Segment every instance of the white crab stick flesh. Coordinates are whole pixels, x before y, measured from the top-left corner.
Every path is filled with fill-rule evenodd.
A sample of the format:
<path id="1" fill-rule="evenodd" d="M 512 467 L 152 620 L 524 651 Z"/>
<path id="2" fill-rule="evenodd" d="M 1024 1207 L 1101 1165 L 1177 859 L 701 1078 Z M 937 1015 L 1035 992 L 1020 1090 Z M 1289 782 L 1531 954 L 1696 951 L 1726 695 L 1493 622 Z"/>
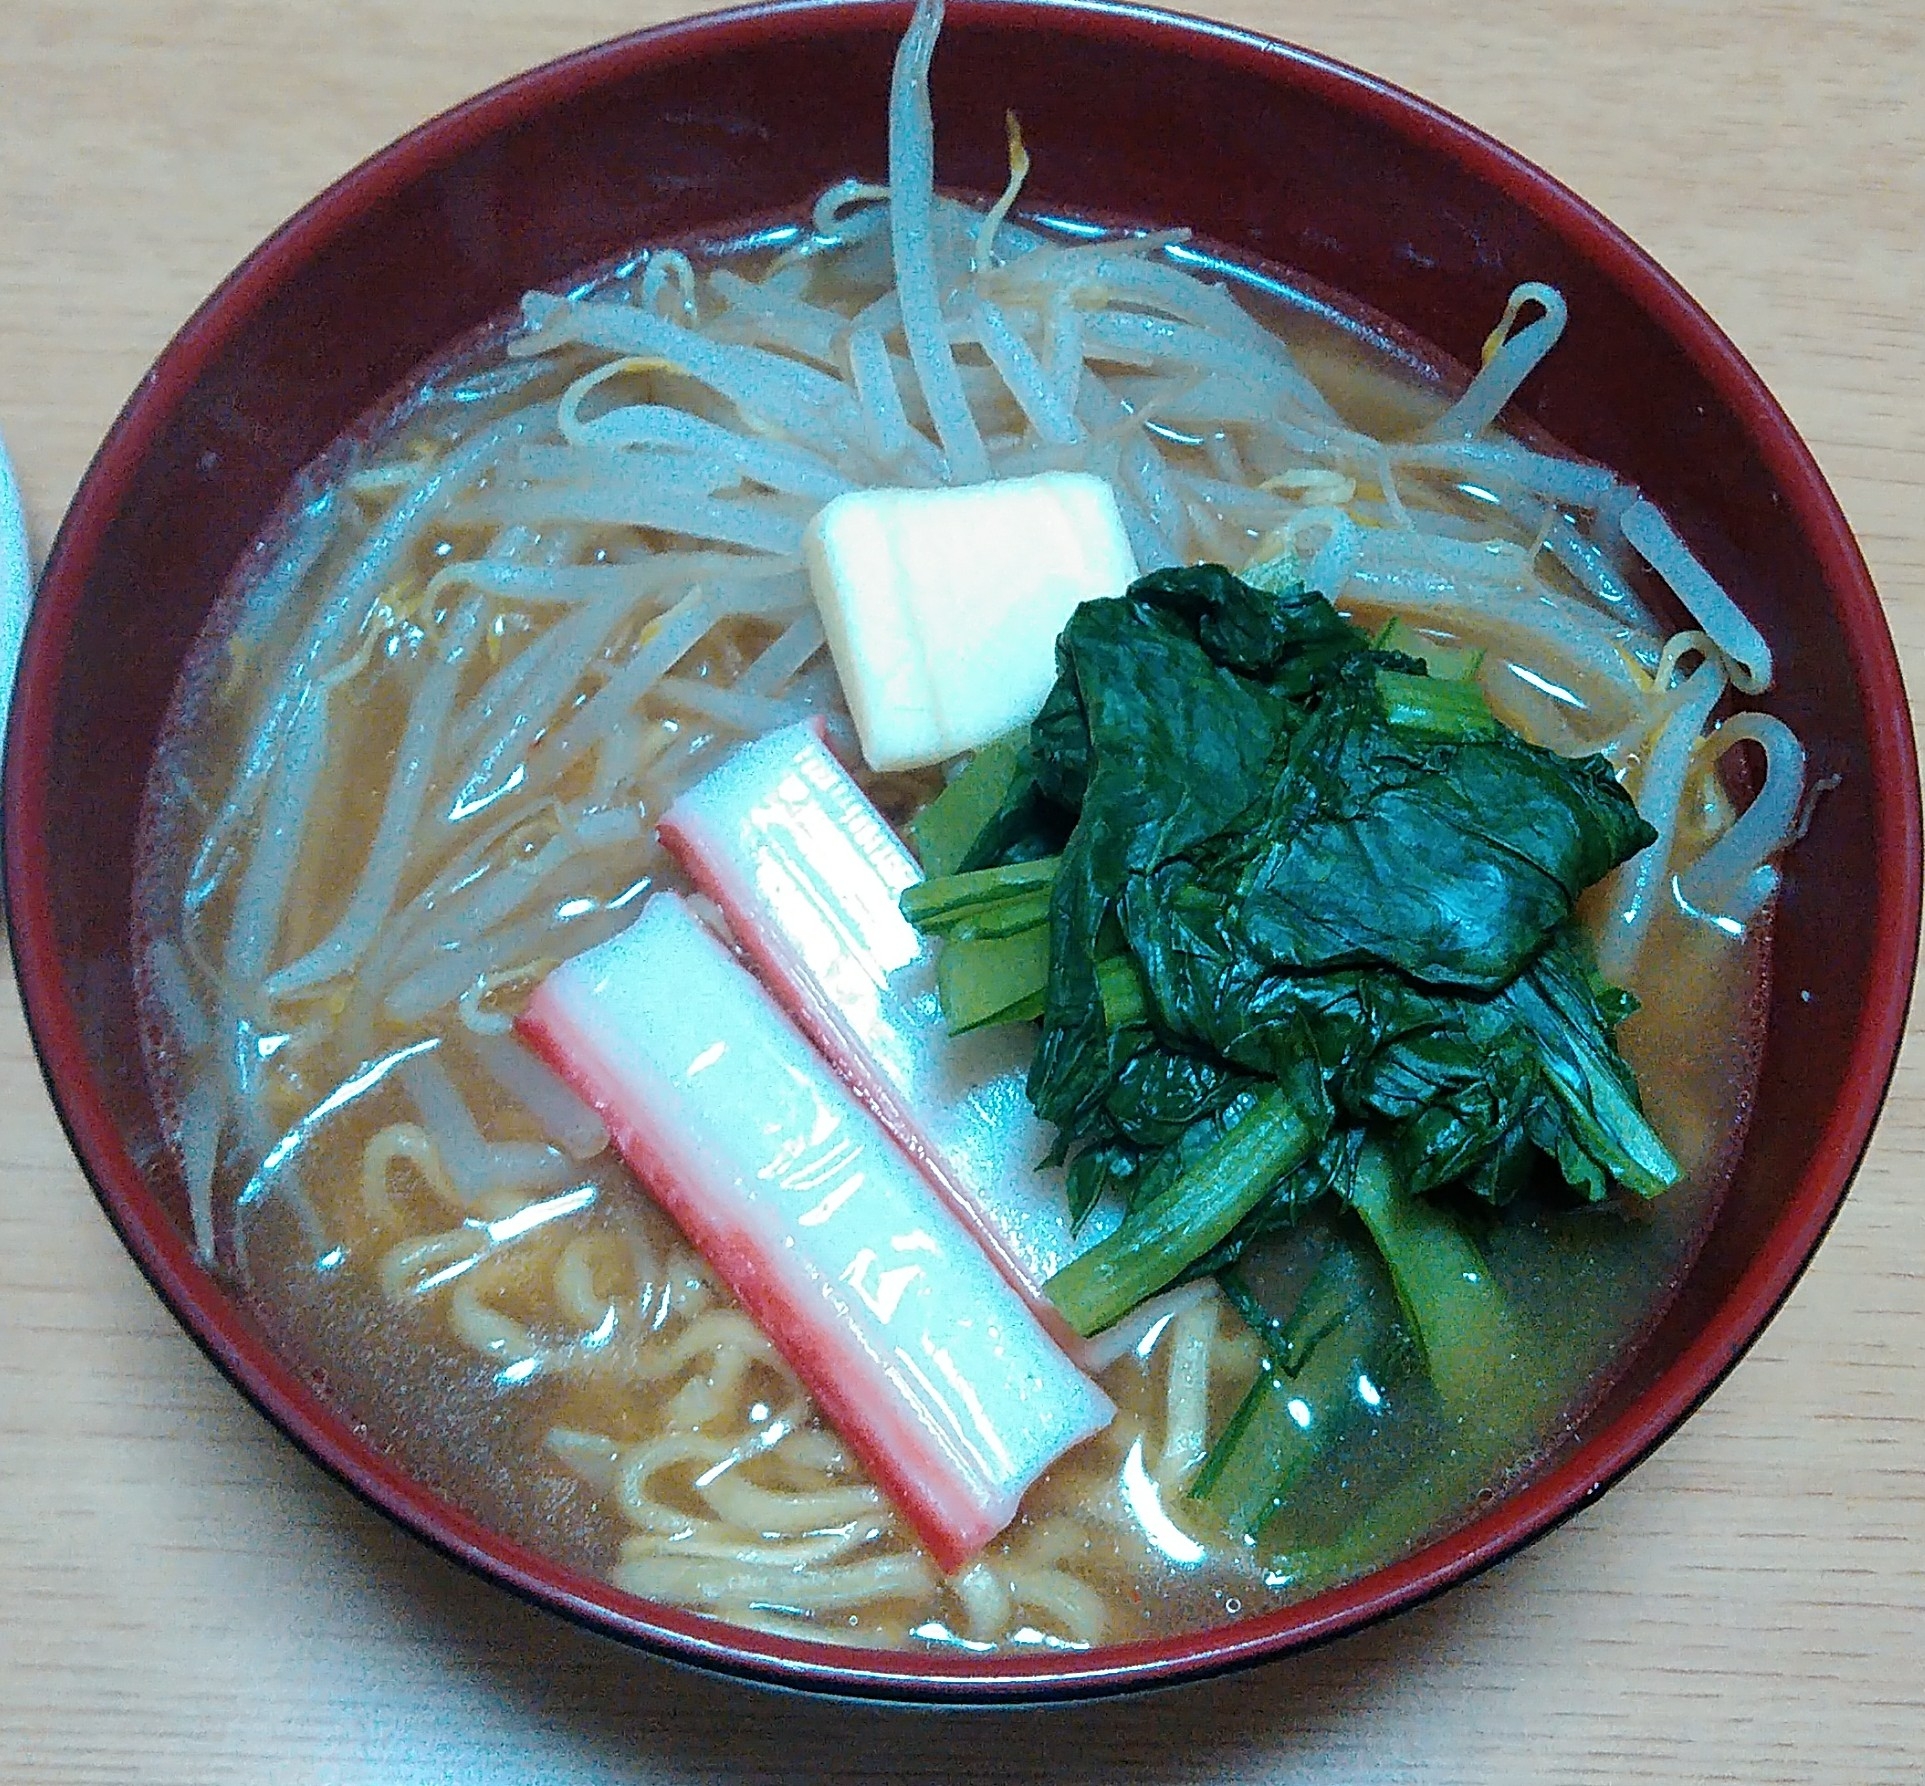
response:
<path id="1" fill-rule="evenodd" d="M 1036 1038 L 1028 1026 L 1003 1026 L 952 1038 L 946 1029 L 935 987 L 935 949 L 899 911 L 902 892 L 922 879 L 920 866 L 826 745 L 813 722 L 802 722 L 750 743 L 676 801 L 658 826 L 661 840 L 699 887 L 723 908 L 735 937 L 779 1000 L 937 1186 L 1045 1321 L 1060 1332 L 1060 1320 L 1040 1286 L 1116 1223 L 1116 1212 L 1100 1209 L 1073 1235 L 1060 1173 L 1040 1167 L 1051 1139 L 1025 1096 L 1027 1065 Z"/>
<path id="2" fill-rule="evenodd" d="M 660 894 L 628 930 L 552 972 L 517 1021 L 521 1033 L 600 1115 L 622 1154 L 779 1349 L 876 1482 L 898 1504 L 942 1569 L 954 1573 L 1013 1518 L 1024 1491 L 1061 1453 L 1110 1424 L 1115 1409 L 1100 1389 L 1074 1366 L 924 1178 L 746 970 L 674 894 Z"/>

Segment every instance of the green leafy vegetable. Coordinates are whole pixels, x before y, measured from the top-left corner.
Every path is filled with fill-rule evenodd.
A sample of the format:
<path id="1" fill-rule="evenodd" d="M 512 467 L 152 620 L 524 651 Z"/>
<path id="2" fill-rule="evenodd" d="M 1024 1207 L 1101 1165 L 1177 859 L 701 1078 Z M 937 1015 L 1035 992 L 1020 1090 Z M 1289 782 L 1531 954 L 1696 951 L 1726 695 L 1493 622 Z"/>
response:
<path id="1" fill-rule="evenodd" d="M 948 791 L 929 859 L 955 865 L 905 898 L 912 919 L 945 939 L 941 988 L 953 1027 L 1041 1011 L 1029 1096 L 1056 1128 L 1075 1218 L 1109 1195 L 1126 1204 L 1122 1226 L 1053 1279 L 1049 1293 L 1080 1331 L 1094 1331 L 1172 1280 L 1230 1266 L 1253 1240 L 1322 1203 L 1352 1207 L 1386 1261 L 1432 1382 L 1453 1406 L 1509 1359 L 1517 1343 L 1474 1244 L 1431 1194 L 1447 1189 L 1503 1206 L 1547 1159 L 1581 1198 L 1662 1191 L 1678 1170 L 1644 1116 L 1611 1032 L 1633 1003 L 1598 978 L 1573 912 L 1581 893 L 1653 839 L 1602 759 L 1567 760 L 1522 740 L 1495 720 L 1476 681 L 1478 659 L 1395 623 L 1374 644 L 1301 586 L 1258 588 L 1213 565 L 1141 578 L 1123 597 L 1078 608 L 1058 642 L 1058 679 L 1021 750 L 992 746 Z M 1277 1385 L 1258 1385 L 1237 1429 L 1279 1437 Z M 1224 1491 L 1245 1517 L 1257 1487 Z"/>
<path id="2" fill-rule="evenodd" d="M 1367 1140 L 1358 1147 L 1355 1167 L 1346 1186 L 1347 1200 L 1364 1222 L 1389 1268 L 1406 1316 L 1418 1337 L 1429 1376 L 1450 1411 L 1463 1412 L 1512 1360 L 1518 1348 L 1508 1311 L 1482 1257 L 1447 1214 L 1425 1199 L 1402 1193 L 1387 1153 Z"/>
<path id="3" fill-rule="evenodd" d="M 1378 662 L 1366 656 L 1348 665 L 1279 757 L 1265 798 L 1186 883 L 1221 902 L 1238 947 L 1272 970 L 1301 971 L 1364 965 L 1394 968 L 1421 985 L 1493 992 L 1514 978 L 1571 912 L 1579 893 L 1654 838 L 1600 758 L 1572 763 L 1504 731 L 1466 738 L 1411 732 L 1387 717 Z"/>
<path id="4" fill-rule="evenodd" d="M 954 874 L 940 879 L 928 879 L 904 891 L 900 906 L 909 920 L 926 933 L 947 936 L 1008 936 L 1019 930 L 1047 926 L 1051 891 L 1057 870 L 1057 860 L 1049 858 Z"/>
<path id="5" fill-rule="evenodd" d="M 1231 1275 L 1224 1289 L 1264 1344 L 1260 1371 L 1188 1490 L 1235 1537 L 1253 1537 L 1276 1514 L 1315 1462 L 1350 1441 L 1357 1426 L 1375 1419 L 1385 1390 L 1401 1376 L 1410 1348 L 1382 1267 L 1361 1247 L 1340 1236 L 1332 1244 L 1287 1321 L 1273 1318 Z"/>
<path id="6" fill-rule="evenodd" d="M 1393 728 L 1461 741 L 1498 738 L 1504 733 L 1477 684 L 1470 681 L 1449 681 L 1382 668 L 1376 675 L 1377 692 L 1387 721 Z"/>
<path id="7" fill-rule="evenodd" d="M 1118 1230 L 1060 1271 L 1047 1286 L 1051 1298 L 1076 1331 L 1087 1335 L 1102 1330 L 1177 1276 L 1196 1254 L 1226 1236 L 1257 1200 L 1313 1151 L 1326 1118 L 1322 1109 L 1305 1110 L 1283 1086 L 1274 1086 L 1257 1095 L 1232 1127 L 1153 1195 L 1132 1206 Z"/>
<path id="8" fill-rule="evenodd" d="M 1027 733 L 1020 730 L 995 741 L 978 751 L 963 772 L 917 814 L 910 824 L 911 837 L 926 874 L 932 878 L 945 877 L 971 865 L 971 851 L 1001 807 L 1021 770 Z"/>
<path id="9" fill-rule="evenodd" d="M 1431 679 L 1461 683 L 1474 682 L 1485 658 L 1483 651 L 1449 646 L 1430 638 L 1401 617 L 1394 617 L 1375 641 L 1376 649 L 1414 659 L 1423 665 Z"/>
<path id="10" fill-rule="evenodd" d="M 941 952 L 937 964 L 938 991 L 949 1032 L 956 1036 L 987 1025 L 1038 1018 L 1043 1014 L 1049 969 L 1048 932 L 1039 926 L 1005 935 L 967 936 L 955 939 Z"/>

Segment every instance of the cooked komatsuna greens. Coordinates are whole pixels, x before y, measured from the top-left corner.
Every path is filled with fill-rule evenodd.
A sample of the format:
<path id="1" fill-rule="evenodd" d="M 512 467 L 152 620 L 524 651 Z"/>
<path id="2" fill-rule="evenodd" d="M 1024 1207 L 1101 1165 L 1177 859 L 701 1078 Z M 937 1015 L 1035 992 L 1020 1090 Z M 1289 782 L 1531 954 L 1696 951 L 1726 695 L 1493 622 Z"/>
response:
<path id="1" fill-rule="evenodd" d="M 1120 598 L 1084 604 L 1060 635 L 1058 680 L 1026 738 L 987 749 L 921 816 L 918 832 L 950 873 L 907 890 L 904 913 L 945 940 L 938 978 L 955 1029 L 1036 1013 L 1043 1022 L 1027 1089 L 1065 1161 L 1073 1215 L 1120 1198 L 1122 1224 L 1055 1276 L 1047 1293 L 1078 1332 L 1096 1334 L 1169 1283 L 1233 1266 L 1253 1240 L 1329 1203 L 1353 1210 L 1381 1254 L 1433 1384 L 1448 1401 L 1488 1391 L 1506 1335 L 1473 1244 L 1427 1196 L 1449 1192 L 1501 1208 L 1547 1163 L 1575 1196 L 1599 1203 L 1617 1186 L 1650 1198 L 1680 1176 L 1612 1039 L 1635 1000 L 1601 980 L 1574 912 L 1584 893 L 1656 838 L 1602 758 L 1561 758 L 1498 723 L 1459 654 L 1429 660 L 1421 635 L 1393 625 L 1374 643 L 1299 583 L 1206 565 L 1144 576 Z M 1264 1373 L 1198 1487 L 1254 1519 L 1252 1448 L 1269 1444 L 1278 1480 L 1292 1467 L 1263 1413 L 1279 1391 Z M 1308 1357 L 1376 1347 L 1326 1273 L 1312 1284 L 1272 1366 L 1293 1379 Z M 1334 1338 L 1303 1339 L 1325 1305 L 1337 1310 Z"/>

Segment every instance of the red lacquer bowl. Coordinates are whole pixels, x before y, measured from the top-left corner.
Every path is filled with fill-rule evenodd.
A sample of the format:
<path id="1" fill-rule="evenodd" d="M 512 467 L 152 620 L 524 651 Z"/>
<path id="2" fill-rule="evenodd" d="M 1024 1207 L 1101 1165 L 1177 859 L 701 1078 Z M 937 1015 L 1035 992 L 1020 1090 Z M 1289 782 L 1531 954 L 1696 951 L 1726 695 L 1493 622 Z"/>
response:
<path id="1" fill-rule="evenodd" d="M 1682 1421 L 1759 1333 L 1818 1244 L 1863 1153 L 1897 1053 L 1914 961 L 1920 891 L 1918 777 L 1899 671 L 1878 601 L 1834 498 L 1778 405 L 1715 325 L 1631 242 L 1551 179 L 1469 127 L 1373 79 L 1248 34 L 1136 9 L 961 1 L 950 14 L 933 81 L 947 184 L 999 187 L 1005 107 L 1019 112 L 1035 165 L 1027 203 L 1188 226 L 1236 251 L 1312 275 L 1467 360 L 1518 280 L 1553 280 L 1571 301 L 1571 336 L 1528 389 L 1528 413 L 1552 434 L 1652 491 L 1773 642 L 1782 682 L 1768 703 L 1807 740 L 1817 772 L 1841 776 L 1787 870 L 1758 1110 L 1727 1202 L 1671 1311 L 1555 1464 L 1460 1529 L 1372 1576 L 1290 1608 L 1184 1637 L 990 1661 L 845 1651 L 751 1633 L 631 1598 L 508 1542 L 396 1467 L 272 1347 L 237 1298 L 191 1256 L 184 1193 L 161 1140 L 136 1049 L 129 953 L 131 854 L 145 771 L 178 669 L 210 602 L 298 469 L 415 366 L 519 297 L 638 243 L 800 210 L 835 178 L 884 173 L 884 97 L 904 5 L 778 5 L 670 25 L 534 71 L 428 124 L 342 180 L 258 250 L 185 327 L 126 406 L 74 501 L 42 584 L 18 690 L 5 787 L 6 886 L 19 982 L 53 1096 L 106 1211 L 163 1298 L 234 1383 L 318 1462 L 429 1543 L 533 1601 L 675 1657 L 786 1685 L 928 1701 L 1070 1697 L 1177 1681 L 1282 1654 L 1414 1603 L 1514 1550 L 1596 1496 Z"/>

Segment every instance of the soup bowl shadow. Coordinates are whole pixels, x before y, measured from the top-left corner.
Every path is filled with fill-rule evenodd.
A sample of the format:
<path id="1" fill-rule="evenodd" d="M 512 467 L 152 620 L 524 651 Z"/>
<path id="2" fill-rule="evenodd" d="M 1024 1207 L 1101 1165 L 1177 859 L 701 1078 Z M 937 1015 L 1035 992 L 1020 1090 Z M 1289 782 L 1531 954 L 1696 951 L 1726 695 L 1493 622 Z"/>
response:
<path id="1" fill-rule="evenodd" d="M 427 124 L 333 186 L 257 251 L 184 327 L 128 402 L 76 495 L 43 578 L 16 697 L 5 784 L 5 874 L 14 962 L 44 1071 L 75 1148 L 109 1216 L 156 1288 L 223 1372 L 314 1459 L 422 1539 L 537 1604 L 677 1659 L 790 1686 L 912 1700 L 1003 1701 L 1099 1694 L 1187 1680 L 1300 1649 L 1426 1599 L 1543 1533 L 1603 1491 L 1689 1414 L 1761 1331 L 1822 1238 L 1867 1144 L 1896 1056 L 1914 964 L 1920 896 L 1918 774 L 1898 666 L 1875 593 L 1837 504 L 1787 418 L 1721 331 L 1636 245 L 1557 183 L 1469 126 L 1369 77 L 1249 34 L 1138 8 L 964 1 L 952 8 L 932 80 L 946 185 L 991 192 L 1002 184 L 1005 107 L 1020 115 L 1035 167 L 1024 201 L 1041 209 L 1182 224 L 1239 254 L 1308 275 L 1467 361 L 1516 282 L 1547 279 L 1570 300 L 1571 337 L 1530 387 L 1522 418 L 1651 491 L 1773 644 L 1781 679 L 1766 704 L 1806 740 L 1816 775 L 1838 777 L 1786 869 L 1756 1111 L 1728 1195 L 1668 1311 L 1567 1445 L 1532 1478 L 1407 1558 L 1310 1600 L 1212 1629 L 1077 1653 L 962 1658 L 851 1651 L 743 1631 L 629 1597 L 502 1538 L 369 1443 L 348 1410 L 276 1351 L 239 1293 L 195 1258 L 183 1190 L 140 1063 L 130 943 L 136 822 L 174 680 L 211 603 L 302 467 L 418 366 L 519 299 L 646 241 L 724 239 L 757 220 L 795 218 L 833 180 L 884 174 L 884 95 L 905 4 L 780 4 L 678 23 L 587 51 L 521 77 Z"/>

